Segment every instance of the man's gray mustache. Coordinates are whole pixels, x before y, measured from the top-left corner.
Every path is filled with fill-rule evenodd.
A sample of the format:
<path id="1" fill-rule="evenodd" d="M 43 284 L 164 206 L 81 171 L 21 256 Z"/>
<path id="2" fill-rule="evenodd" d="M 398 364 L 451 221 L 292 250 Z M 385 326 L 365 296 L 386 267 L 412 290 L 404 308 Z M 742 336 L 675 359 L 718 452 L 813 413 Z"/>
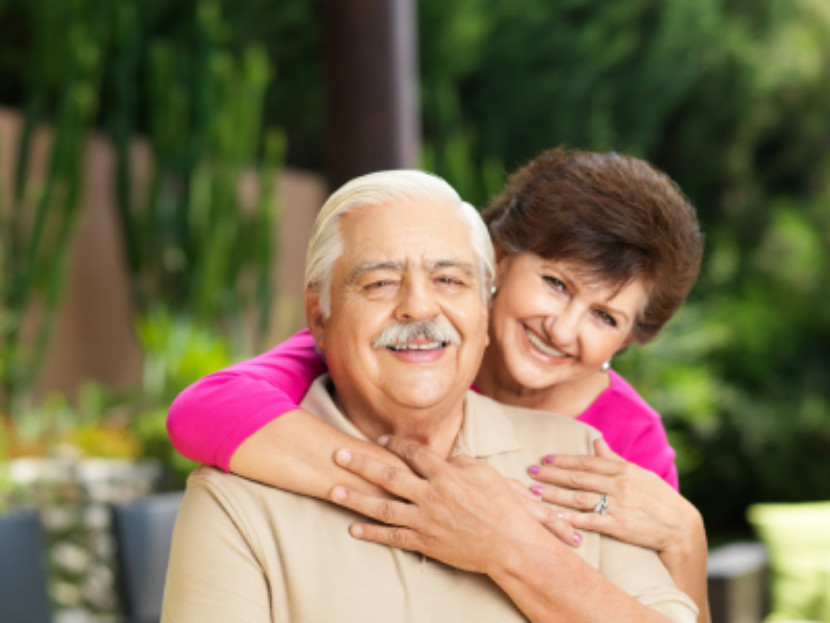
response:
<path id="1" fill-rule="evenodd" d="M 403 345 L 420 337 L 424 338 L 429 341 L 445 343 L 449 345 L 459 345 L 461 340 L 458 332 L 446 319 L 433 319 L 416 322 L 400 323 L 385 328 L 372 344 L 373 348 L 385 348 Z"/>

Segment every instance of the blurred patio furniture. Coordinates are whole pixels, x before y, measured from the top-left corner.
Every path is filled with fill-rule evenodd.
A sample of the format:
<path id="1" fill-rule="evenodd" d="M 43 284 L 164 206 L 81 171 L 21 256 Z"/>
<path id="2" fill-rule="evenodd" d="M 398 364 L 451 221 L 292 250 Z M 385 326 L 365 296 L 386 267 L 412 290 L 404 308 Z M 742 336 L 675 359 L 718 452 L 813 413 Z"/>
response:
<path id="1" fill-rule="evenodd" d="M 46 544 L 43 529 L 38 512 L 31 510 L 11 512 L 0 517 L 0 623 L 47 623 L 52 620 L 46 570 Z"/>
<path id="2" fill-rule="evenodd" d="M 142 623 L 157 622 L 160 618 L 163 593 L 172 535 L 176 517 L 184 492 L 176 492 L 154 494 L 129 502 L 112 505 L 112 524 L 116 547 L 117 583 L 126 623 Z"/>
<path id="3" fill-rule="evenodd" d="M 768 556 L 764 544 L 756 542 L 734 542 L 709 550 L 707 571 L 708 579 L 708 593 L 712 623 L 759 623 L 764 620 L 769 611 L 768 570 Z"/>

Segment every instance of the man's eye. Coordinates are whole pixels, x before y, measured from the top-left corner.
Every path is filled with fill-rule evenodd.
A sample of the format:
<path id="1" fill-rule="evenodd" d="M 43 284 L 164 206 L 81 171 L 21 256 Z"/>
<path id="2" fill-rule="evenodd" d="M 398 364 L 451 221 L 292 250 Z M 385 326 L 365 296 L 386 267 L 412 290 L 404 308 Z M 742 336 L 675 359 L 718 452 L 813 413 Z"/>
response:
<path id="1" fill-rule="evenodd" d="M 446 285 L 463 285 L 462 281 L 456 278 L 448 276 L 444 276 L 437 278 L 437 282 Z"/>
<path id="2" fill-rule="evenodd" d="M 372 290 L 381 289 L 393 285 L 394 282 L 390 280 L 378 280 L 368 284 L 363 287 L 367 290 Z"/>

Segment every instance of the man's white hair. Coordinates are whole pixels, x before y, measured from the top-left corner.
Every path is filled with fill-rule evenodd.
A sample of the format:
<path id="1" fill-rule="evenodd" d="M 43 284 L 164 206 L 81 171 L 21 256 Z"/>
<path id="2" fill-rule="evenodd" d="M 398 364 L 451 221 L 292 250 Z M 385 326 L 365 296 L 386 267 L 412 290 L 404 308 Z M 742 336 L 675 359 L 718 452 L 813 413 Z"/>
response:
<path id="1" fill-rule="evenodd" d="M 362 207 L 390 205 L 403 202 L 416 203 L 420 202 L 441 203 L 456 207 L 460 216 L 468 222 L 472 246 L 477 258 L 482 300 L 487 304 L 494 275 L 494 257 L 493 246 L 486 226 L 475 208 L 461 199 L 456 191 L 444 180 L 436 175 L 416 170 L 391 170 L 372 173 L 355 178 L 341 187 L 330 196 L 318 214 L 310 238 L 306 256 L 305 285 L 320 296 L 321 310 L 326 317 L 330 312 L 330 296 L 331 276 L 334 264 L 343 252 L 339 221 L 345 215 Z"/>

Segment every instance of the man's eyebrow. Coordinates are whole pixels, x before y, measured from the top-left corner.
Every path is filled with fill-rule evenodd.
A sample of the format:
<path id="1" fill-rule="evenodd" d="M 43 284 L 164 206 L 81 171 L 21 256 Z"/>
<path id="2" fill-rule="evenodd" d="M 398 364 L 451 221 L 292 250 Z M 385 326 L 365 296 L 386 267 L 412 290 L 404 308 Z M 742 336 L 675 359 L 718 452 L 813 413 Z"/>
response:
<path id="1" fill-rule="evenodd" d="M 354 284 L 365 274 L 372 271 L 387 270 L 402 273 L 407 270 L 409 263 L 404 261 L 380 261 L 378 262 L 366 262 L 356 266 L 345 282 L 348 285 Z M 432 272 L 449 268 L 461 270 L 466 276 L 472 278 L 477 275 L 477 271 L 474 265 L 467 261 L 445 258 L 446 259 L 428 260 L 424 263 L 424 267 L 428 272 Z"/>
<path id="2" fill-rule="evenodd" d="M 426 264 L 426 269 L 430 272 L 447 268 L 460 269 L 469 277 L 475 277 L 477 273 L 476 267 L 471 263 L 466 261 L 453 259 L 441 259 L 433 261 L 428 261 Z"/>
<path id="3" fill-rule="evenodd" d="M 381 262 L 368 262 L 357 265 L 346 280 L 345 284 L 355 284 L 365 273 L 378 270 L 386 270 L 400 272 L 405 271 L 406 267 L 405 263 L 401 262 L 387 261 Z"/>

